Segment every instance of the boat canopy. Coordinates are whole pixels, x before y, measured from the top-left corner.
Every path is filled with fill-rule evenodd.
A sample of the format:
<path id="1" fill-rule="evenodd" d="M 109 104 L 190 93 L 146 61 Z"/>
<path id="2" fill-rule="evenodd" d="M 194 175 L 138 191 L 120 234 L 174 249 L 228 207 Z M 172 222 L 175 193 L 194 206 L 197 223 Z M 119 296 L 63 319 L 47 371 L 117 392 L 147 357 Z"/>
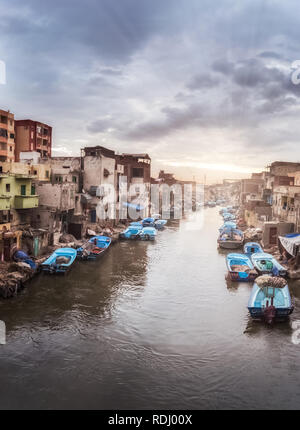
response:
<path id="1" fill-rule="evenodd" d="M 295 257 L 298 253 L 300 250 L 300 234 L 296 234 L 298 235 L 289 235 L 285 237 L 281 236 L 279 236 L 279 241 L 283 248 L 291 255 Z"/>

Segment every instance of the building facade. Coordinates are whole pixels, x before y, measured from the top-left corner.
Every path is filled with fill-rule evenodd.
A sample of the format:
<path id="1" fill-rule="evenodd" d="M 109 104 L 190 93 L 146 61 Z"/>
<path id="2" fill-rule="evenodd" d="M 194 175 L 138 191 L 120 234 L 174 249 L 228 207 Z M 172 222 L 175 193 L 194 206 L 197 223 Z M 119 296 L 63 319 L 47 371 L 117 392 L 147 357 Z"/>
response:
<path id="1" fill-rule="evenodd" d="M 52 145 L 52 127 L 46 124 L 37 121 L 29 120 L 15 120 L 15 157 L 16 161 L 20 161 L 20 153 L 28 151 L 34 151 L 39 153 L 41 158 L 47 158 L 51 157 Z"/>
<path id="2" fill-rule="evenodd" d="M 0 110 L 0 161 L 15 161 L 15 125 L 14 114 L 9 111 Z"/>

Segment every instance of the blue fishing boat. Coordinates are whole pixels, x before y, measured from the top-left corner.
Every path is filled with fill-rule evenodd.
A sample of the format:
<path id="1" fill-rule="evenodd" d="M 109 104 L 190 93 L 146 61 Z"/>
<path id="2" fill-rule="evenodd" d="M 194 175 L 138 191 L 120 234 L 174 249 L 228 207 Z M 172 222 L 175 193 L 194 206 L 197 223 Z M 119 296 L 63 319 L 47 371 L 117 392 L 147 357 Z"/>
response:
<path id="1" fill-rule="evenodd" d="M 164 220 L 158 219 L 160 220 L 156 220 L 154 224 L 154 225 L 157 230 L 160 230 L 164 229 L 165 225 L 166 227 L 167 221 L 168 220 Z"/>
<path id="2" fill-rule="evenodd" d="M 260 275 L 264 275 L 264 274 L 276 276 L 283 276 L 283 277 L 287 275 L 287 269 L 280 264 L 271 254 L 263 253 L 265 252 L 261 252 L 259 253 L 255 253 L 251 255 L 251 260 L 254 266 L 254 267 Z"/>
<path id="3" fill-rule="evenodd" d="M 271 323 L 278 319 L 286 319 L 292 313 L 294 308 L 292 302 L 288 286 L 285 279 L 278 277 L 273 277 L 268 275 L 264 275 L 257 278 L 254 284 L 248 303 L 248 309 L 252 318 L 257 319 L 264 319 L 267 323 Z"/>
<path id="4" fill-rule="evenodd" d="M 244 246 L 244 252 L 247 256 L 251 257 L 252 254 L 257 253 L 262 253 L 264 252 L 260 244 L 256 242 L 247 242 Z"/>
<path id="5" fill-rule="evenodd" d="M 143 227 L 154 227 L 155 225 L 155 219 L 152 217 L 146 217 L 148 218 L 144 218 L 141 222 Z"/>
<path id="6" fill-rule="evenodd" d="M 136 223 L 136 225 L 131 225 L 127 227 L 124 231 L 119 234 L 119 238 L 122 239 L 130 239 L 134 240 L 138 239 L 139 234 L 142 229 L 143 228 L 141 224 Z"/>
<path id="7" fill-rule="evenodd" d="M 229 278 L 233 281 L 242 282 L 253 282 L 258 275 L 249 257 L 244 254 L 232 253 L 227 255 L 226 260 L 228 270 L 228 274 Z"/>
<path id="8" fill-rule="evenodd" d="M 142 223 L 139 221 L 135 222 L 131 222 L 130 225 L 131 226 L 135 227 L 139 227 L 142 228 Z"/>
<path id="9" fill-rule="evenodd" d="M 157 234 L 157 230 L 153 227 L 144 227 L 143 228 L 141 224 L 139 225 L 130 225 L 127 229 L 120 233 L 119 237 L 120 239 L 141 240 L 154 240 Z"/>
<path id="10" fill-rule="evenodd" d="M 236 220 L 236 216 L 233 214 L 228 212 L 224 212 L 226 213 L 223 213 L 223 218 L 225 222 L 228 221 L 234 221 Z"/>
<path id="11" fill-rule="evenodd" d="M 145 227 L 140 231 L 139 235 L 139 239 L 144 240 L 155 240 L 155 239 L 157 235 L 157 230 L 153 227 Z"/>
<path id="12" fill-rule="evenodd" d="M 42 271 L 50 273 L 65 273 L 69 271 L 76 258 L 77 254 L 76 250 L 72 248 L 60 248 L 53 252 L 53 254 L 41 265 Z"/>
<path id="13" fill-rule="evenodd" d="M 83 260 L 96 260 L 97 258 L 105 253 L 111 244 L 111 239 L 110 237 L 102 236 L 95 236 L 90 239 L 81 247 L 77 249 L 77 257 Z"/>
<path id="14" fill-rule="evenodd" d="M 244 233 L 240 230 L 234 228 L 228 227 L 225 228 L 225 229 L 221 231 L 219 236 L 218 239 L 218 243 L 221 248 L 230 249 L 235 249 L 239 248 L 243 245 L 244 239 Z"/>
<path id="15" fill-rule="evenodd" d="M 232 221 L 226 221 L 223 225 L 219 230 L 221 232 L 227 228 L 236 229 L 237 227 L 236 223 Z"/>

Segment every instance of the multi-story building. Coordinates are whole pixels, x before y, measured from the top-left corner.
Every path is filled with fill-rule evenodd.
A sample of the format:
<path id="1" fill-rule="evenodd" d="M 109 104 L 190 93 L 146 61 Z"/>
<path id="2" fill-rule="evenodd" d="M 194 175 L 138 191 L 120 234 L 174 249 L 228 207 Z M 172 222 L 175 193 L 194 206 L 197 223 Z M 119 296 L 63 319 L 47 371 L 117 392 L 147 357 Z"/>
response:
<path id="1" fill-rule="evenodd" d="M 39 122 L 31 120 L 15 120 L 15 156 L 16 162 L 20 160 L 20 152 L 34 151 L 38 152 L 42 158 L 47 158 L 51 157 L 52 143 L 52 127 L 46 124 Z"/>
<path id="2" fill-rule="evenodd" d="M 40 200 L 40 205 L 33 217 L 32 222 L 35 228 L 42 228 L 46 229 L 51 233 L 70 233 L 79 239 L 82 235 L 83 220 L 81 206 L 82 179 L 81 162 L 81 157 L 52 157 L 51 159 L 41 162 L 41 166 L 49 164 L 51 171 L 51 177 L 50 181 L 39 180 L 35 182 L 36 187 Z"/>
<path id="3" fill-rule="evenodd" d="M 126 180 L 128 188 L 127 203 L 130 203 L 136 206 L 137 214 L 141 217 L 145 217 L 149 215 L 150 205 L 151 170 L 151 159 L 148 154 L 143 153 L 139 154 L 127 154 L 116 155 L 117 167 L 117 191 L 119 191 L 119 181 L 121 176 Z M 119 202 L 121 205 L 127 202 Z"/>
<path id="4" fill-rule="evenodd" d="M 9 111 L 0 110 L 0 161 L 15 161 L 15 127 L 14 114 Z"/>
<path id="5" fill-rule="evenodd" d="M 102 220 L 99 216 L 99 212 L 97 213 L 98 204 L 107 196 L 107 192 L 105 188 L 105 184 L 116 190 L 116 156 L 114 151 L 100 146 L 96 146 L 94 147 L 86 147 L 82 149 L 81 155 L 83 175 L 83 189 L 82 200 L 88 219 L 89 223 L 94 224 Z M 110 217 L 108 213 L 104 216 Z"/>

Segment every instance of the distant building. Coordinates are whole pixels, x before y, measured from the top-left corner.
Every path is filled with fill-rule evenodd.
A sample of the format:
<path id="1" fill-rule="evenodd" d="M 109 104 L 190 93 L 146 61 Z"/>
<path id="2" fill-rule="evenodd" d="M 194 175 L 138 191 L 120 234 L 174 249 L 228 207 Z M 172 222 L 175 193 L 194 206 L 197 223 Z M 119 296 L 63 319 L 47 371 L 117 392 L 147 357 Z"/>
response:
<path id="1" fill-rule="evenodd" d="M 268 168 L 270 175 L 275 176 L 286 176 L 290 173 L 292 173 L 300 170 L 300 163 L 296 162 L 288 162 L 276 161 L 269 165 Z"/>
<path id="2" fill-rule="evenodd" d="M 28 151 L 35 151 L 39 153 L 42 158 L 47 158 L 51 157 L 52 145 L 52 127 L 46 124 L 37 121 L 29 120 L 15 120 L 15 157 L 16 161 L 20 161 L 20 153 Z"/>
<path id="3" fill-rule="evenodd" d="M 0 161 L 15 161 L 15 127 L 14 114 L 9 111 L 0 110 Z"/>

